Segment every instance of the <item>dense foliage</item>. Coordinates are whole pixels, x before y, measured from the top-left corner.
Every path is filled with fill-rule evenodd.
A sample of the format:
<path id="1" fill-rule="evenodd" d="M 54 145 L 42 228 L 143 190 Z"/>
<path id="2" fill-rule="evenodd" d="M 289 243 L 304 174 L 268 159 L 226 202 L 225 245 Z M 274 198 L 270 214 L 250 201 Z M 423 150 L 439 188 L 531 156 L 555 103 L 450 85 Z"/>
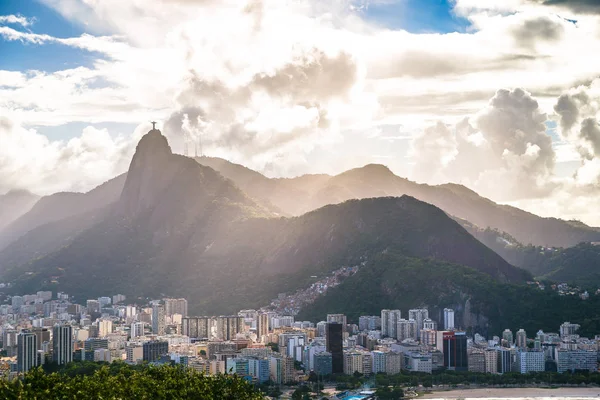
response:
<path id="1" fill-rule="evenodd" d="M 463 223 L 470 233 L 513 265 L 526 269 L 539 279 L 557 282 L 571 283 L 589 289 L 597 289 L 600 285 L 600 247 L 589 243 L 581 243 L 575 246 L 567 248 L 551 248 L 521 244 L 508 234 L 492 229 L 481 230 Z"/>
<path id="2" fill-rule="evenodd" d="M 114 399 L 153 400 L 158 399 L 173 400 L 182 399 L 215 400 L 219 399 L 246 400 L 262 399 L 264 397 L 244 380 L 235 376 L 222 375 L 209 377 L 181 367 L 166 366 L 158 367 L 145 366 L 136 368 L 118 363 L 115 367 L 101 366 L 92 373 L 74 375 L 57 372 L 47 374 L 40 368 L 30 371 L 21 379 L 10 381 L 0 381 L 0 399 L 30 399 L 34 400 L 59 399 L 95 400 L 100 399 L 110 400 Z"/>
<path id="3" fill-rule="evenodd" d="M 354 275 L 335 288 L 330 289 L 302 312 L 297 318 L 316 321 L 324 320 L 327 313 L 345 313 L 352 322 L 357 323 L 359 315 L 379 315 L 382 308 L 402 309 L 403 315 L 407 315 L 407 309 L 425 306 L 429 308 L 431 319 L 442 320 L 443 307 L 455 308 L 457 327 L 489 336 L 499 335 L 506 327 L 514 331 L 523 327 L 532 337 L 540 328 L 546 332 L 557 332 L 563 320 L 581 324 L 580 334 L 590 337 L 600 332 L 600 319 L 596 311 L 600 305 L 600 296 L 592 296 L 585 301 L 575 296 L 559 296 L 556 292 L 542 291 L 534 287 L 500 282 L 487 275 L 470 268 L 432 260 L 408 258 L 389 252 L 371 260 Z"/>

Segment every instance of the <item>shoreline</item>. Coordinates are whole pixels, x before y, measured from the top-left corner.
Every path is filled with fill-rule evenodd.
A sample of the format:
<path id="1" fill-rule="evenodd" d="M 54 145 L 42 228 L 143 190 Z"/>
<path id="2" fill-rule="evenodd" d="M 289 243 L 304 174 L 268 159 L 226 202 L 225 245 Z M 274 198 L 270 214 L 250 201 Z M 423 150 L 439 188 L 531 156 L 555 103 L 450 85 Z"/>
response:
<path id="1" fill-rule="evenodd" d="M 496 398 L 501 399 L 524 398 L 600 398 L 600 387 L 567 387 L 545 388 L 536 388 L 526 387 L 524 388 L 465 388 L 433 391 L 428 393 L 420 393 L 418 398 L 429 399 L 467 399 L 472 398 L 476 399 L 483 398 Z"/>

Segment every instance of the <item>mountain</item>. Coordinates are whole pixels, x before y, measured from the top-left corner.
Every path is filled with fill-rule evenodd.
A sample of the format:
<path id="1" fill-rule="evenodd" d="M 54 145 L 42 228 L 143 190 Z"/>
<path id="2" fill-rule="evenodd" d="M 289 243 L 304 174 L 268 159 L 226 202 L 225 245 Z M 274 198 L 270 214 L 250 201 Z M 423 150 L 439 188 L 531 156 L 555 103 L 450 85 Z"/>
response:
<path id="1" fill-rule="evenodd" d="M 39 196 L 33 194 L 25 190 L 14 190 L 0 196 L 0 230 L 1 232 L 4 228 L 22 215 L 29 211 L 39 199 Z"/>
<path id="2" fill-rule="evenodd" d="M 593 290 L 600 288 L 600 246 L 592 243 L 581 243 L 575 246 L 567 248 L 553 248 L 538 246 L 524 246 L 506 233 L 490 229 L 481 229 L 473 226 L 463 221 L 462 225 L 476 238 L 500 255 L 511 264 L 525 269 L 532 273 L 538 279 L 569 283 Z"/>
<path id="3" fill-rule="evenodd" d="M 125 180 L 125 173 L 111 180 L 86 193 L 63 192 L 43 197 L 32 207 L 17 218 L 0 231 L 0 251 L 27 233 L 47 224 L 79 215 L 87 214 L 95 210 L 99 210 L 116 201 L 120 196 Z M 83 224 L 80 228 L 75 229 L 74 233 L 82 229 L 87 225 Z M 38 239 L 45 240 L 42 236 L 38 235 Z M 0 264 L 3 257 L 0 252 Z"/>
<path id="4" fill-rule="evenodd" d="M 556 292 L 540 290 L 536 287 L 500 282 L 483 273 L 467 267 L 440 261 L 416 259 L 388 252 L 372 259 L 356 273 L 303 309 L 297 317 L 298 320 L 324 321 L 327 313 L 345 313 L 350 322 L 357 323 L 360 315 L 379 315 L 381 309 L 400 309 L 404 317 L 410 308 L 427 307 L 432 320 L 443 321 L 443 309 L 448 306 L 455 310 L 457 327 L 471 331 L 476 328 L 479 333 L 491 336 L 507 328 L 514 330 L 523 328 L 529 333 L 541 329 L 547 332 L 556 331 L 559 323 L 565 319 L 574 320 L 581 324 L 580 334 L 591 338 L 600 328 L 600 321 L 596 311 L 600 305 L 600 296 L 591 296 L 587 301 L 575 296 L 560 296 Z"/>
<path id="5" fill-rule="evenodd" d="M 263 199 L 286 215 L 300 215 L 328 204 L 336 204 L 353 198 L 357 199 L 375 197 L 408 195 L 436 206 L 453 216 L 467 220 L 483 228 L 489 227 L 509 233 L 521 243 L 552 247 L 570 247 L 582 242 L 600 241 L 600 230 L 575 221 L 566 221 L 554 218 L 543 218 L 511 206 L 499 205 L 488 199 L 461 185 L 449 184 L 434 186 L 419 184 L 395 175 L 385 166 L 374 164 L 350 170 L 336 176 L 320 175 L 311 175 L 288 179 L 270 179 L 242 166 L 230 163 L 221 159 L 204 157 L 196 159 L 199 163 L 211 166 L 233 181 L 242 189 L 259 202 Z"/>
<path id="6" fill-rule="evenodd" d="M 156 129 L 143 137 L 137 147 L 120 198 L 107 208 L 103 218 L 82 232 L 58 251 L 24 265 L 11 265 L 2 271 L 1 278 L 13 282 L 17 291 L 47 288 L 66 291 L 82 300 L 108 293 L 124 293 L 129 297 L 171 295 L 188 297 L 192 311 L 215 314 L 266 305 L 281 292 L 292 292 L 315 282 L 313 276 L 322 277 L 343 266 L 359 265 L 381 254 L 391 252 L 425 260 L 440 260 L 467 266 L 499 281 L 519 283 L 531 277 L 526 272 L 512 266 L 474 238 L 461 226 L 436 207 L 407 196 L 357 200 L 327 206 L 298 217 L 279 217 L 247 195 L 231 181 L 209 167 L 203 166 L 189 158 L 173 154 L 164 136 Z"/>

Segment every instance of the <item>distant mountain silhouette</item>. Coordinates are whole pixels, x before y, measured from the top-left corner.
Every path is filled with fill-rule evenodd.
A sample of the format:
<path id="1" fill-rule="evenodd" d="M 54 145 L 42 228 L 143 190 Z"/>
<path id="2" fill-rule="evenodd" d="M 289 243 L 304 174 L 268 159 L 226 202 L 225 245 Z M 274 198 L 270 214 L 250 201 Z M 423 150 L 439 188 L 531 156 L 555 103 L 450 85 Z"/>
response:
<path id="1" fill-rule="evenodd" d="M 445 184 L 437 186 L 419 184 L 395 175 L 385 166 L 374 164 L 350 170 L 336 176 L 320 175 L 310 175 L 288 179 L 270 179 L 244 167 L 217 158 L 201 157 L 196 160 L 202 164 L 214 168 L 233 181 L 243 190 L 258 201 L 271 205 L 277 210 L 287 215 L 300 215 L 306 212 L 326 205 L 339 203 L 349 199 L 408 195 L 436 206 L 453 216 L 466 220 L 482 228 L 490 227 L 510 234 L 522 243 L 543 246 L 570 247 L 582 242 L 600 241 L 600 230 L 575 221 L 566 221 L 555 218 L 543 218 L 517 208 L 498 204 L 461 185 L 455 184 Z"/>
<path id="2" fill-rule="evenodd" d="M 40 197 L 25 190 L 14 190 L 0 196 L 0 231 L 5 227 L 21 216 L 29 211 L 39 199 Z"/>
<path id="3" fill-rule="evenodd" d="M 121 196 L 103 211 L 103 218 L 78 234 L 62 248 L 30 263 L 2 265 L 1 279 L 15 282 L 16 289 L 47 288 L 65 291 L 82 299 L 117 292 L 133 297 L 168 294 L 188 297 L 194 311 L 212 313 L 230 312 L 245 307 L 258 307 L 266 304 L 280 292 L 297 290 L 310 284 L 313 275 L 323 276 L 344 265 L 355 265 L 389 251 L 417 258 L 442 260 L 470 267 L 502 282 L 522 282 L 531 276 L 524 271 L 512 266 L 477 240 L 439 209 L 410 197 L 354 200 L 321 208 L 299 217 L 283 218 L 254 201 L 233 183 L 214 170 L 185 157 L 173 154 L 161 133 L 155 129 L 142 138 L 134 155 Z"/>

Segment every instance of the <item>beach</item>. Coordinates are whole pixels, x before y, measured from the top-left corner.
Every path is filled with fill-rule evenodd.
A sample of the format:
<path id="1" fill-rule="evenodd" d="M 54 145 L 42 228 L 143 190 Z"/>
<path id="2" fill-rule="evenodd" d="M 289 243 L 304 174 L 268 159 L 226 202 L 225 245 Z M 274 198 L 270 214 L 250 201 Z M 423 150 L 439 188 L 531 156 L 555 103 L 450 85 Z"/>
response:
<path id="1" fill-rule="evenodd" d="M 491 399 L 524 398 L 588 398 L 595 397 L 600 398 L 600 388 L 590 387 L 584 387 L 580 388 L 576 387 L 553 388 L 555 389 L 537 388 L 491 388 L 469 389 L 462 389 L 434 392 L 418 396 L 419 398 L 430 399 L 463 399 L 476 398 L 480 399 L 484 398 Z"/>

